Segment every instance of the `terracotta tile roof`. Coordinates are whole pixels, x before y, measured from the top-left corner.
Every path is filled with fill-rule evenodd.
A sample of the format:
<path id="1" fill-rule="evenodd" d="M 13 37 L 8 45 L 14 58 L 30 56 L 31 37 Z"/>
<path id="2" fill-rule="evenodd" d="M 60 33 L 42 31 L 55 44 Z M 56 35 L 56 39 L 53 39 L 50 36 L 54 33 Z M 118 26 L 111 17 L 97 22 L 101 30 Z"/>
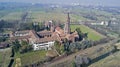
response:
<path id="1" fill-rule="evenodd" d="M 56 32 L 55 31 L 52 35 L 52 37 L 56 38 L 57 41 L 61 41 L 61 39 L 60 35 Z"/>
<path id="2" fill-rule="evenodd" d="M 40 35 L 51 35 L 53 33 L 50 31 L 44 30 L 45 31 L 36 32 Z"/>
<path id="3" fill-rule="evenodd" d="M 57 31 L 62 30 L 59 26 L 55 28 L 57 29 L 55 30 L 59 30 Z"/>
<path id="4" fill-rule="evenodd" d="M 71 35 L 75 37 L 79 37 L 78 33 L 76 31 L 71 34 Z"/>
<path id="5" fill-rule="evenodd" d="M 47 33 L 52 31 L 42 30 L 44 31 L 37 32 L 40 33 Z"/>
<path id="6" fill-rule="evenodd" d="M 64 30 L 59 27 L 56 27 L 55 29 L 55 33 L 56 32 L 60 34 L 64 34 Z"/>
<path id="7" fill-rule="evenodd" d="M 43 43 L 53 41 L 57 40 L 55 39 L 57 38 L 49 37 L 47 38 L 40 38 L 35 42 L 38 43 Z"/>
<path id="8" fill-rule="evenodd" d="M 14 40 L 18 39 L 22 40 L 20 39 L 28 39 L 32 36 L 21 36 L 19 37 L 11 37 L 10 40 Z"/>
<path id="9" fill-rule="evenodd" d="M 11 38 L 10 36 L 10 40 L 15 41 L 13 40 L 19 39 L 17 40 L 22 40 L 26 39 L 29 40 L 29 38 L 34 38 L 32 39 L 39 38 L 35 32 L 36 31 L 30 30 L 26 30 L 24 31 L 16 31 L 15 34 L 27 34 L 29 35 L 19 36 L 14 36 L 14 34 Z"/>
<path id="10" fill-rule="evenodd" d="M 37 38 L 35 39 L 39 38 L 39 37 L 35 31 L 34 30 L 30 30 L 30 34 L 32 38 Z"/>
<path id="11" fill-rule="evenodd" d="M 19 31 L 16 32 L 19 33 L 28 33 L 28 35 L 16 37 L 12 37 L 9 39 L 13 40 L 20 39 L 20 40 L 25 39 L 34 41 L 33 40 L 35 41 L 33 42 L 39 43 L 43 43 L 57 40 L 58 41 L 62 42 L 62 40 L 66 38 L 71 40 L 72 39 L 76 38 L 74 37 L 79 37 L 77 32 L 73 32 L 72 34 L 64 34 L 64 30 L 59 27 L 56 27 L 55 32 L 48 31 L 46 30 L 38 32 L 36 32 L 33 30 Z M 45 36 L 43 35 L 47 36 L 45 35 L 50 35 L 50 37 L 41 38 L 37 35 Z"/>
<path id="12" fill-rule="evenodd" d="M 61 34 L 58 36 L 63 37 L 67 36 L 65 35 L 67 34 Z"/>

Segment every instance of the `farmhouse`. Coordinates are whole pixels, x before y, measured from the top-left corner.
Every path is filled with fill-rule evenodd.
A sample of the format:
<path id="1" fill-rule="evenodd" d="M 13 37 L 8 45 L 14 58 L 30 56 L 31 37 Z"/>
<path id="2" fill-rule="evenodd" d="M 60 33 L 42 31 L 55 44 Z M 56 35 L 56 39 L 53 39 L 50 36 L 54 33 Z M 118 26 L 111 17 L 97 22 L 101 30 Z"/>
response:
<path id="1" fill-rule="evenodd" d="M 36 32 L 33 30 L 19 31 L 14 32 L 16 33 L 11 33 L 11 39 L 12 41 L 16 40 L 16 39 L 20 41 L 24 40 L 28 42 L 33 45 L 34 50 L 42 50 L 40 49 L 50 50 L 53 45 L 54 47 L 54 42 L 56 41 L 60 41 L 58 42 L 63 43 L 66 38 L 68 41 L 74 42 L 78 40 L 79 38 L 79 36 L 77 32 L 75 31 L 76 32 L 71 32 L 70 27 L 70 17 L 68 12 L 68 18 L 66 23 L 65 24 L 64 29 L 60 28 L 59 26 L 55 27 L 52 22 L 52 21 L 48 24 L 50 28 L 50 31 L 46 30 L 40 31 L 41 32 Z"/>

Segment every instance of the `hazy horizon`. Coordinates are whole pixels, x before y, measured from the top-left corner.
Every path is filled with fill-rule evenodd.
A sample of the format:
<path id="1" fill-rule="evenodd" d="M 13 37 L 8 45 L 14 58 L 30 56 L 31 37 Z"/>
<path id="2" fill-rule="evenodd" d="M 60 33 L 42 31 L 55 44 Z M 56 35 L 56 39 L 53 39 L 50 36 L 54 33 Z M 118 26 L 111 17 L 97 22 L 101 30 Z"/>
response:
<path id="1" fill-rule="evenodd" d="M 41 0 L 11 0 L 13 1 L 9 0 L 0 0 L 0 2 L 18 2 L 31 3 L 39 3 L 46 4 L 50 3 L 55 4 L 66 4 L 79 3 L 85 5 L 97 5 L 110 6 L 120 6 L 120 0 L 73 0 L 75 1 L 71 0 L 43 0 L 45 1 Z"/>

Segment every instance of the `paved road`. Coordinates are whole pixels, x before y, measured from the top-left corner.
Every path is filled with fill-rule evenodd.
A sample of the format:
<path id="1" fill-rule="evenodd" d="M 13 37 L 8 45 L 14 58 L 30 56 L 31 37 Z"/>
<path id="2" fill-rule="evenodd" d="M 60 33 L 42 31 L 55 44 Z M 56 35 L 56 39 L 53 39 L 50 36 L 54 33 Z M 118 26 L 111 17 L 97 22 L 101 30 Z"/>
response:
<path id="1" fill-rule="evenodd" d="M 89 55 L 90 54 L 90 50 L 91 51 L 94 49 L 98 49 L 105 46 L 109 46 L 115 44 L 118 39 L 114 39 L 116 40 L 113 40 L 109 42 L 104 44 L 100 44 L 96 46 L 94 46 L 90 48 L 88 48 L 84 50 L 80 50 L 79 52 L 72 54 L 68 56 L 55 61 L 46 63 L 44 67 L 51 67 L 57 64 L 62 63 L 66 61 L 72 61 L 75 57 L 77 55 Z"/>

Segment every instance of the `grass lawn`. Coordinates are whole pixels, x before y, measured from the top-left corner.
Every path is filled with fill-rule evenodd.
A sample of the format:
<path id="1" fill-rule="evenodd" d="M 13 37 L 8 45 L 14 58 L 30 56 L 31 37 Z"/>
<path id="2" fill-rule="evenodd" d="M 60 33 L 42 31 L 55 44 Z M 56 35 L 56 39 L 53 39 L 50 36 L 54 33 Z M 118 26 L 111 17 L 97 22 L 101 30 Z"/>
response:
<path id="1" fill-rule="evenodd" d="M 7 67 L 9 65 L 10 61 L 10 57 L 12 53 L 11 50 L 11 48 L 7 48 L 3 50 L 0 50 L 0 67 Z"/>
<path id="2" fill-rule="evenodd" d="M 46 55 L 46 51 L 42 50 L 40 51 L 32 51 L 27 53 L 21 54 L 17 53 L 16 58 L 20 58 L 22 66 L 32 64 L 37 62 L 40 61 L 44 60 L 44 59 Z"/>
<path id="3" fill-rule="evenodd" d="M 104 37 L 104 36 L 92 29 L 84 25 L 71 25 L 71 31 L 73 31 L 77 28 L 80 28 L 83 33 L 88 33 L 88 39 L 96 41 L 97 40 L 99 40 Z"/>

